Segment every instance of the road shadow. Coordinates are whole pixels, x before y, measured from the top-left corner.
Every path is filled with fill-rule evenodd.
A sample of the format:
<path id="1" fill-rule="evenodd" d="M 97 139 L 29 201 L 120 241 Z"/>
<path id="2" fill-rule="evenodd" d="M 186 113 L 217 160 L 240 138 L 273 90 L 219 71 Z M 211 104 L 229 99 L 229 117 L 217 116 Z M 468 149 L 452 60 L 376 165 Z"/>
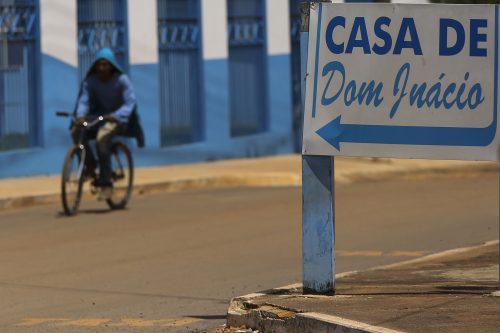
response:
<path id="1" fill-rule="evenodd" d="M 72 215 L 67 215 L 62 211 L 57 212 L 56 217 L 57 218 L 73 218 L 79 215 L 79 214 L 96 215 L 103 215 L 118 211 L 119 210 L 116 210 L 108 208 L 102 208 L 96 209 L 98 208 L 95 208 L 91 209 L 85 209 L 79 210 L 76 214 Z M 119 211 L 125 211 L 128 209 L 121 209 Z"/>
<path id="2" fill-rule="evenodd" d="M 142 298 L 174 299 L 181 300 L 212 302 L 220 304 L 229 304 L 229 300 L 224 298 L 204 297 L 171 294 L 151 293 L 137 291 L 123 290 L 117 290 L 99 289 L 85 288 L 63 287 L 58 286 L 34 284 L 12 282 L 10 281 L 0 281 L 0 287 L 6 287 L 30 290 L 43 290 L 65 292 L 71 292 L 83 294 L 109 295 L 120 296 L 128 296 Z M 214 316 L 205 316 L 209 319 L 218 319 Z M 191 316 L 194 318 L 200 318 L 203 316 L 197 316 L 199 317 Z"/>
<path id="3" fill-rule="evenodd" d="M 206 320 L 224 320 L 226 319 L 226 315 L 186 315 L 185 317 L 197 319 Z"/>

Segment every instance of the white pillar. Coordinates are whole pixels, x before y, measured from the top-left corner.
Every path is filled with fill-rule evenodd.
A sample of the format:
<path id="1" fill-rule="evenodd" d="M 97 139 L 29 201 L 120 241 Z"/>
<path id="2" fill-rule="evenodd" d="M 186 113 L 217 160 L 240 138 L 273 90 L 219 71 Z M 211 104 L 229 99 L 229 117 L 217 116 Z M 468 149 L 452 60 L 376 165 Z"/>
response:
<path id="1" fill-rule="evenodd" d="M 227 27 L 228 22 L 227 17 L 227 0 L 201 0 L 202 30 L 202 34 L 203 60 L 223 59 L 228 59 L 228 54 Z"/>
<path id="2" fill-rule="evenodd" d="M 203 98 L 204 109 L 205 113 L 204 117 L 204 134 L 206 142 L 210 145 L 223 146 L 230 138 L 229 83 L 229 74 L 227 28 L 227 4 L 226 0 L 201 0 L 201 21 L 203 68 L 203 87 L 204 91 Z"/>
<path id="3" fill-rule="evenodd" d="M 145 135 L 146 147 L 151 148 L 156 148 L 160 147 L 160 87 L 158 71 L 159 71 L 159 58 L 157 25 L 158 20 L 157 5 L 157 0 L 128 0 L 128 24 L 129 46 L 130 75 L 136 94 L 138 110 Z"/>
<path id="4" fill-rule="evenodd" d="M 77 0 L 40 0 L 40 7 L 41 46 L 41 53 L 47 55 L 62 61 L 72 66 L 77 67 L 78 63 L 77 46 Z"/>
<path id="5" fill-rule="evenodd" d="M 128 0 L 128 23 L 129 45 L 129 57 L 131 65 L 142 64 L 149 64 L 158 63 L 158 49 L 157 26 L 157 0 Z"/>
<path id="6" fill-rule="evenodd" d="M 268 101 L 269 117 L 268 115 L 269 129 L 272 132 L 288 135 L 290 140 L 290 144 L 292 144 L 292 99 L 291 51 L 290 9 L 288 0 L 266 0 L 267 57 Z"/>
<path id="7" fill-rule="evenodd" d="M 289 55 L 291 48 L 290 15 L 289 0 L 266 0 L 266 17 L 267 39 L 267 51 L 268 55 Z"/>

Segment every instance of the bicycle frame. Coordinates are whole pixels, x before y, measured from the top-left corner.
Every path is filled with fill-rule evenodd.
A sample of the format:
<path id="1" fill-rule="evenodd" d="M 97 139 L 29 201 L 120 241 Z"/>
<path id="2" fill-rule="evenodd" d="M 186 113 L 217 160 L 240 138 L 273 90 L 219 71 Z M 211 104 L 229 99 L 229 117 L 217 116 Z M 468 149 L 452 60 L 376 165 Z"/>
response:
<path id="1" fill-rule="evenodd" d="M 86 134 L 93 128 L 105 119 L 101 116 L 100 116 L 89 122 L 86 121 L 82 123 L 81 127 L 83 130 L 79 129 L 79 138 L 76 144 L 81 152 L 81 158 L 79 167 L 78 172 L 78 178 L 82 177 L 85 166 L 87 155 L 87 149 L 86 145 L 88 144 L 86 141 Z M 77 119 L 73 116 L 73 122 Z"/>

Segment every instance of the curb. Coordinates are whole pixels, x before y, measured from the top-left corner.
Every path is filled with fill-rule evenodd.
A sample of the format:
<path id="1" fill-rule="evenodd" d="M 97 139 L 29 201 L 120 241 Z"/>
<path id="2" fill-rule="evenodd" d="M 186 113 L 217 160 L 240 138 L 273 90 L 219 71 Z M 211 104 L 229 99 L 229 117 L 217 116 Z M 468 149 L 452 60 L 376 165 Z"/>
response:
<path id="1" fill-rule="evenodd" d="M 227 315 L 227 327 L 245 327 L 262 332 L 285 333 L 332 333 L 336 332 L 349 333 L 403 333 L 399 331 L 335 316 L 312 312 L 301 312 L 297 310 L 285 308 L 268 303 L 261 305 L 254 302 L 257 298 L 268 295 L 283 295 L 281 297 L 290 297 L 291 293 L 296 292 L 302 288 L 302 284 L 296 283 L 260 293 L 254 293 L 231 299 Z M 352 271 L 336 274 L 336 278 L 351 276 L 358 273 L 386 269 L 395 268 L 430 261 L 452 255 L 459 254 L 499 244 L 499 240 L 492 240 L 479 245 L 452 249 L 431 254 L 418 258 L 387 265 L 378 266 L 361 271 Z M 332 297 L 320 295 L 304 295 L 309 298 Z M 488 295 L 494 297 L 500 297 L 500 290 Z"/>
<path id="2" fill-rule="evenodd" d="M 141 194 L 163 192 L 177 192 L 191 190 L 195 190 L 217 188 L 246 187 L 296 187 L 301 186 L 301 180 L 298 175 L 291 173 L 246 173 L 248 174 L 227 175 L 181 179 L 156 183 L 135 185 L 134 193 L 141 195 Z"/>
<path id="3" fill-rule="evenodd" d="M 257 293 L 235 298 L 231 301 L 227 316 L 227 325 L 231 327 L 247 327 L 262 332 L 285 333 L 330 333 L 334 332 L 351 333 L 401 333 L 403 332 L 372 325 L 339 317 L 312 312 L 298 313 L 269 304 L 262 306 L 258 306 L 252 303 L 252 299 L 265 295 Z"/>
<path id="4" fill-rule="evenodd" d="M 36 205 L 41 205 L 50 204 L 60 200 L 60 194 L 45 194 L 43 195 L 33 195 L 14 198 L 8 198 L 0 199 L 0 211 L 19 208 L 28 207 Z"/>
<path id="5" fill-rule="evenodd" d="M 204 177 L 179 179 L 154 183 L 134 185 L 133 193 L 132 197 L 155 193 L 171 193 L 192 190 L 243 187 L 296 187 L 301 186 L 301 181 L 299 176 L 293 173 L 245 173 L 247 174 L 227 175 Z M 41 205 L 52 204 L 60 201 L 60 193 L 51 193 L 47 194 L 30 195 L 8 198 L 0 198 L 0 211 L 10 209 L 22 208 L 37 205 Z M 85 190 L 83 200 L 93 200 L 93 196 Z"/>
<path id="6" fill-rule="evenodd" d="M 214 175 L 201 177 L 190 177 L 165 180 L 154 183 L 143 183 L 134 185 L 133 196 L 156 193 L 170 193 L 191 190 L 196 190 L 218 188 L 251 187 L 301 187 L 301 174 L 294 172 L 240 172 Z M 466 166 L 465 165 L 420 167 L 402 167 L 392 169 L 339 172 L 334 176 L 337 184 L 349 184 L 364 181 L 382 180 L 391 177 L 399 177 L 408 175 L 420 177 L 428 173 L 465 172 L 497 172 L 499 166 L 489 163 Z M 56 183 L 57 190 L 51 193 L 23 195 L 15 197 L 0 198 L 0 210 L 13 209 L 39 205 L 53 204 L 60 201 L 59 182 Z M 94 200 L 90 194 L 84 194 L 84 200 Z M 390 164 L 389 162 L 383 161 L 377 163 Z"/>

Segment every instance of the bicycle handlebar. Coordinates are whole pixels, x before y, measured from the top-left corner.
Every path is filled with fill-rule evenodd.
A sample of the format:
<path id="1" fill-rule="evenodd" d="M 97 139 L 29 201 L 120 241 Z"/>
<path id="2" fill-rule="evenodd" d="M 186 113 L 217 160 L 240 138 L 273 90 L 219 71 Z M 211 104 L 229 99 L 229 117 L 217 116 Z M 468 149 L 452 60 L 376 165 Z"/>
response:
<path id="1" fill-rule="evenodd" d="M 92 121 L 88 122 L 86 121 L 82 124 L 84 127 L 91 128 L 96 125 L 100 122 L 104 120 L 104 117 L 102 116 L 100 116 L 98 117 Z"/>
<path id="2" fill-rule="evenodd" d="M 84 127 L 91 128 L 98 124 L 100 122 L 104 120 L 104 117 L 102 116 L 98 116 L 98 117 L 93 119 L 93 120 L 84 121 L 81 125 Z M 65 117 L 72 117 L 73 119 L 73 124 L 77 118 L 76 117 L 74 114 L 66 111 L 57 111 L 56 114 L 56 116 Z"/>

